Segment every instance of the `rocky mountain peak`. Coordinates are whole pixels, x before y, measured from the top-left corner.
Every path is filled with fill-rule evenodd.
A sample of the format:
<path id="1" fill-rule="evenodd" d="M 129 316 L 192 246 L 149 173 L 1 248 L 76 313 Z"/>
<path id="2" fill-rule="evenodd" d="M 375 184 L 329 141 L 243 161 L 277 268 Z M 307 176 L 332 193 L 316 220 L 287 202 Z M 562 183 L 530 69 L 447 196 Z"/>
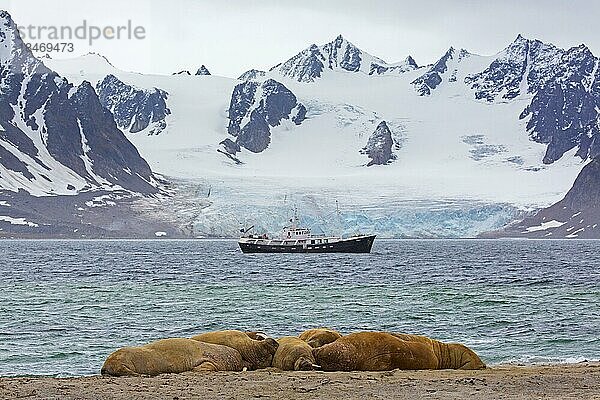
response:
<path id="1" fill-rule="evenodd" d="M 81 82 L 81 83 L 76 89 L 73 95 L 71 95 L 75 98 L 84 98 L 95 97 L 97 101 L 98 100 L 96 94 L 96 93 L 92 85 L 89 81 L 85 80 Z"/>
<path id="2" fill-rule="evenodd" d="M 384 61 L 365 52 L 340 35 L 332 41 L 320 46 L 313 44 L 295 56 L 284 62 L 275 66 L 271 70 L 287 78 L 307 83 L 314 82 L 317 78 L 321 78 L 326 71 L 347 72 L 360 72 L 371 75 L 376 75 L 396 73 L 401 73 L 416 69 L 418 66 L 412 57 L 407 57 L 403 63 L 389 64 Z"/>
<path id="3" fill-rule="evenodd" d="M 451 46 L 442 57 L 431 67 L 431 71 L 434 71 L 440 73 L 444 73 L 448 68 L 448 61 L 454 58 L 455 53 L 455 49 Z"/>
<path id="4" fill-rule="evenodd" d="M 276 71 L 286 77 L 302 82 L 313 82 L 315 79 L 320 77 L 325 67 L 324 64 L 325 58 L 317 45 L 313 44 L 311 46 L 285 62 L 272 68 L 271 71 Z"/>
<path id="5" fill-rule="evenodd" d="M 521 119 L 528 119 L 527 128 L 531 138 L 535 141 L 549 145 L 542 161 L 548 165 L 559 159 L 569 150 L 577 147 L 577 155 L 583 159 L 597 155 L 600 151 L 600 86 L 596 83 L 600 77 L 598 70 L 599 61 L 586 46 L 581 45 L 562 52 L 553 70 L 550 78 L 544 80 L 543 85 L 539 85 L 530 103 L 521 114 Z"/>
<path id="6" fill-rule="evenodd" d="M 205 65 L 201 65 L 201 67 L 196 71 L 195 75 L 211 75 L 211 74 Z"/>
<path id="7" fill-rule="evenodd" d="M 298 102 L 296 97 L 289 89 L 279 82 L 272 79 L 268 79 L 263 82 L 249 81 L 237 84 L 233 91 L 230 103 L 228 133 L 237 138 L 234 143 L 230 138 L 220 143 L 223 148 L 218 150 L 237 163 L 241 162 L 234 155 L 243 148 L 255 153 L 264 151 L 268 146 L 271 140 L 271 127 L 279 126 L 282 120 L 288 119 L 298 126 L 306 117 L 306 108 Z"/>
<path id="8" fill-rule="evenodd" d="M 411 66 L 415 69 L 418 68 L 418 64 L 417 63 L 412 56 L 411 57 L 410 55 L 405 58 L 404 63 L 409 66 Z"/>
<path id="9" fill-rule="evenodd" d="M 537 41 L 526 38 L 522 35 L 518 34 L 516 38 L 503 50 L 508 56 L 508 58 L 520 58 L 522 53 L 526 53 L 531 45 Z M 537 42 L 542 43 L 538 41 Z"/>
<path id="10" fill-rule="evenodd" d="M 12 18 L 8 12 L 4 10 L 0 10 L 0 43 L 2 44 L 1 48 L 5 48 L 13 41 L 18 38 L 17 31 L 17 27 Z"/>
<path id="11" fill-rule="evenodd" d="M 32 74 L 37 73 L 42 74 L 52 72 L 44 66 L 42 62 L 35 58 L 31 52 L 24 43 L 20 36 L 16 25 L 7 11 L 0 10 L 0 69 L 9 70 L 14 73 Z"/>
<path id="12" fill-rule="evenodd" d="M 367 165 L 367 166 L 378 165 L 385 165 L 396 159 L 396 156 L 393 152 L 395 145 L 390 129 L 385 121 L 381 121 L 369 138 L 367 144 L 360 152 L 366 155 L 371 159 Z"/>
<path id="13" fill-rule="evenodd" d="M 519 44 L 526 43 L 530 40 L 526 38 L 521 34 L 520 32 L 512 43 L 513 44 Z"/>
<path id="14" fill-rule="evenodd" d="M 450 47 L 441 58 L 434 63 L 425 73 L 411 82 L 418 94 L 422 96 L 429 96 L 444 80 L 443 76 L 449 71 L 449 63 L 454 60 L 459 63 L 465 56 L 462 50 L 457 57 L 455 47 Z M 456 81 L 456 71 L 452 71 L 453 73 L 446 79 L 452 82 Z"/>
<path id="15" fill-rule="evenodd" d="M 113 113 L 118 126 L 122 129 L 134 133 L 139 132 L 147 128 L 152 124 L 149 134 L 157 134 L 166 128 L 165 117 L 171 113 L 166 102 L 168 97 L 168 93 L 158 88 L 146 89 L 137 88 L 122 81 L 114 75 L 109 74 L 102 81 L 98 83 L 97 88 L 101 104 Z"/>
<path id="16" fill-rule="evenodd" d="M 261 70 L 253 69 L 251 69 L 241 74 L 238 78 L 238 80 L 247 81 L 252 80 L 256 80 L 266 75 L 266 72 Z"/>
<path id="17" fill-rule="evenodd" d="M 511 100 L 521 95 L 534 93 L 555 75 L 555 71 L 561 62 L 561 58 L 565 51 L 551 44 L 547 44 L 540 41 L 527 39 L 520 34 L 509 46 L 499 53 L 489 66 L 483 71 L 467 77 L 464 81 L 474 90 L 476 99 L 480 99 L 492 102 L 497 100 L 504 101 Z"/>

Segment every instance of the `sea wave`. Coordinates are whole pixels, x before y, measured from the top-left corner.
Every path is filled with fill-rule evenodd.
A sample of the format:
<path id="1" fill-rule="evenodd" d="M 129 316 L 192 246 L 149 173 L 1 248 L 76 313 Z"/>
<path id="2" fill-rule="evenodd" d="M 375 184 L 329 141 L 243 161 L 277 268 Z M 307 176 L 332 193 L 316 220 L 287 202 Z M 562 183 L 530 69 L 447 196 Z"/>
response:
<path id="1" fill-rule="evenodd" d="M 490 365 L 539 365 L 573 364 L 586 363 L 600 363 L 600 358 L 591 358 L 583 356 L 558 357 L 539 355 L 524 355 L 518 357 L 495 363 Z"/>

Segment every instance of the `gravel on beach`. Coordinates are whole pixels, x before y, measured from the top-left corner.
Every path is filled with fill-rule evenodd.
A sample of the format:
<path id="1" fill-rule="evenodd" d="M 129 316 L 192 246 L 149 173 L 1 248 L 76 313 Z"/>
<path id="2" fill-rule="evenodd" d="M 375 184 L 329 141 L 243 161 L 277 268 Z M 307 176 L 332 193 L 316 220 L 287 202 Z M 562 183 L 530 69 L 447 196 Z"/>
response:
<path id="1" fill-rule="evenodd" d="M 33 377 L 0 378 L 0 398 L 5 399 L 170 399 L 174 400 L 193 399 L 415 399 L 425 398 L 450 399 L 474 398 L 481 399 L 600 399 L 600 363 L 580 363 L 576 364 L 527 366 L 501 365 L 478 371 L 444 370 L 431 371 L 345 372 L 284 372 L 272 369 L 249 372 L 230 372 L 167 374 L 154 377 L 124 377 L 120 378 L 97 376 L 67 378 Z"/>

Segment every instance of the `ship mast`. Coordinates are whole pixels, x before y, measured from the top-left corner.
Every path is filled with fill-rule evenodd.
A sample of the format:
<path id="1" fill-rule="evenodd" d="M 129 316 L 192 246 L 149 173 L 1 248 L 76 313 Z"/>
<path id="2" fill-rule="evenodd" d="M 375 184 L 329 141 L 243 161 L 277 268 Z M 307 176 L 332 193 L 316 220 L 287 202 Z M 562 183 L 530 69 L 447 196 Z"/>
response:
<path id="1" fill-rule="evenodd" d="M 297 229 L 298 227 L 298 222 L 299 220 L 297 211 L 297 207 L 295 204 L 294 209 L 294 213 L 293 218 L 291 222 L 292 222 L 292 229 Z"/>

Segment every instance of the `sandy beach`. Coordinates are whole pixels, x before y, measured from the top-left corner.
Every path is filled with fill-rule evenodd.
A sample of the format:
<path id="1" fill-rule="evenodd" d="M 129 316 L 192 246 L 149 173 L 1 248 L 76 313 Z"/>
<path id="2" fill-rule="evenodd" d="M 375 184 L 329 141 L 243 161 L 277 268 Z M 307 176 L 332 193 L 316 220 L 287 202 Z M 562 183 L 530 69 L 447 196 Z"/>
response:
<path id="1" fill-rule="evenodd" d="M 189 373 L 151 377 L 133 377 L 117 378 L 97 376 L 70 378 L 50 378 L 40 377 L 0 378 L 0 399 L 24 398 L 29 399 L 243 399 L 259 398 L 264 399 L 414 399 L 418 398 L 453 399 L 471 398 L 484 399 L 600 399 L 600 363 L 580 363 L 578 364 L 538 366 L 497 366 L 479 371 L 444 370 L 440 371 L 404 371 L 340 373 L 306 372 L 283 372 L 273 369 L 239 373 Z"/>

